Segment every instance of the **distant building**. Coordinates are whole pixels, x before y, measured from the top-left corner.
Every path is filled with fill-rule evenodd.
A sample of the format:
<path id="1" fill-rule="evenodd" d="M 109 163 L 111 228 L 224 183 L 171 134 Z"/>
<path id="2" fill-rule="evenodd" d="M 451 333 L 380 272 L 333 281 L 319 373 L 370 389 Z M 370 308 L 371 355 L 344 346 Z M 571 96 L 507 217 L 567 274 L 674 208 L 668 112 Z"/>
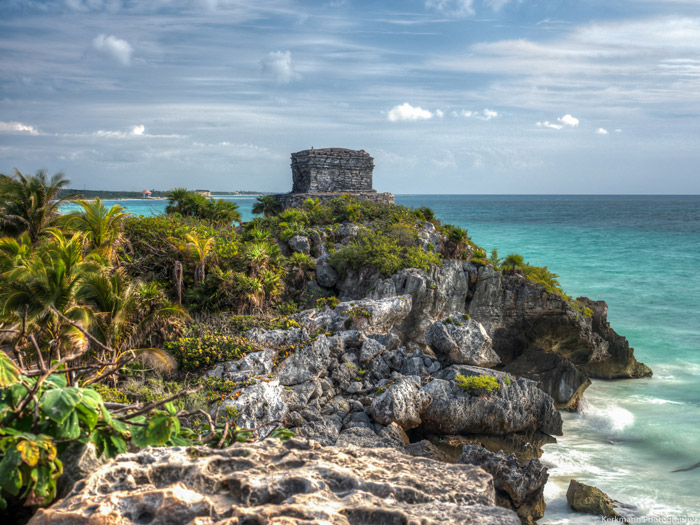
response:
<path id="1" fill-rule="evenodd" d="M 150 190 L 146 189 L 145 189 L 140 193 L 142 194 L 142 198 L 151 198 L 152 193 Z"/>
<path id="2" fill-rule="evenodd" d="M 199 189 L 195 190 L 195 193 L 203 196 L 207 198 L 210 198 L 211 196 L 211 192 L 210 190 L 206 190 Z"/>
<path id="3" fill-rule="evenodd" d="M 275 198 L 286 207 L 298 207 L 308 198 L 318 199 L 323 203 L 341 195 L 350 195 L 360 199 L 383 204 L 394 204 L 394 196 L 390 193 L 378 193 L 373 189 L 372 178 L 374 165 L 372 157 L 363 150 L 351 150 L 342 148 L 313 149 L 291 153 L 291 163 L 293 183 L 292 193 L 276 195 Z"/>

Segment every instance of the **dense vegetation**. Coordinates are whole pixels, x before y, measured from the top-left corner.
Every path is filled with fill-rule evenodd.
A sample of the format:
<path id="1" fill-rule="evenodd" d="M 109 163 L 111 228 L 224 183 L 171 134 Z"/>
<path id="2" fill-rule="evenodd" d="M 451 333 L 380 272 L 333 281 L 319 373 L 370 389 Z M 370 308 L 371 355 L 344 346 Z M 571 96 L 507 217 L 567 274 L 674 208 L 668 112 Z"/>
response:
<path id="1" fill-rule="evenodd" d="M 462 228 L 441 224 L 427 207 L 415 210 L 399 206 L 382 206 L 341 196 L 323 205 L 309 198 L 300 209 L 282 210 L 271 196 L 260 197 L 253 211 L 260 216 L 242 225 L 236 204 L 207 198 L 182 189 L 171 190 L 166 215 L 134 218 L 119 206 L 106 207 L 100 199 L 76 201 L 80 209 L 65 215 L 58 214 L 68 181 L 60 174 L 50 178 L 42 171 L 31 177 L 17 172 L 12 176 L 0 175 L 0 479 L 0 508 L 8 501 L 34 506 L 51 503 L 61 471 L 61 455 L 72 443 L 91 443 L 108 458 L 131 447 L 202 443 L 222 447 L 234 441 L 256 439 L 258 429 L 238 428 L 236 412 L 222 404 L 244 385 L 218 379 L 203 379 L 198 372 L 262 349 L 242 335 L 252 327 L 287 329 L 298 326 L 292 315 L 301 308 L 332 306 L 337 303 L 332 291 L 309 286 L 321 249 L 329 253 L 329 262 L 341 276 L 362 270 L 388 276 L 404 268 L 432 269 L 446 257 L 521 273 L 551 293 L 563 294 L 554 273 L 524 263 L 521 256 L 511 255 L 502 262 L 495 250 L 489 259 Z M 274 363 L 295 351 L 294 347 L 277 348 Z M 277 437 L 289 436 L 281 422 L 272 422 Z"/>

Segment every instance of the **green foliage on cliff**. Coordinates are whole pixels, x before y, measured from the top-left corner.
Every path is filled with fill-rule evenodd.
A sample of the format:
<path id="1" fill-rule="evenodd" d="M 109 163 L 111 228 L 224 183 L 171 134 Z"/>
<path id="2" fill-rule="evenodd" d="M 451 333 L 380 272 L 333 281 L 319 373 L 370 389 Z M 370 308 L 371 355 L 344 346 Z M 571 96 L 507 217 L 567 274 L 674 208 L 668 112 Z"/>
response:
<path id="1" fill-rule="evenodd" d="M 241 217 L 236 203 L 219 199 L 207 198 L 200 194 L 189 191 L 183 188 L 178 188 L 171 190 L 168 194 L 169 202 L 166 208 L 166 214 L 171 215 L 177 215 L 183 217 L 193 217 L 209 221 L 215 224 L 224 225 L 231 225 L 232 222 L 240 222 Z"/>
<path id="2" fill-rule="evenodd" d="M 495 390 L 500 390 L 501 386 L 497 379 L 491 376 L 484 375 L 482 376 L 466 376 L 459 374 L 456 377 L 457 384 L 468 394 L 477 396 L 487 394 L 492 392 Z"/>
<path id="3" fill-rule="evenodd" d="M 409 226 L 404 224 L 396 224 L 383 231 L 366 230 L 360 233 L 357 238 L 346 247 L 335 251 L 331 255 L 330 262 L 340 274 L 346 274 L 350 270 L 359 270 L 363 268 L 370 268 L 385 276 L 389 276 L 405 268 L 416 268 L 428 270 L 432 264 L 440 264 L 440 258 L 434 253 L 424 251 L 418 244 L 418 233 Z"/>

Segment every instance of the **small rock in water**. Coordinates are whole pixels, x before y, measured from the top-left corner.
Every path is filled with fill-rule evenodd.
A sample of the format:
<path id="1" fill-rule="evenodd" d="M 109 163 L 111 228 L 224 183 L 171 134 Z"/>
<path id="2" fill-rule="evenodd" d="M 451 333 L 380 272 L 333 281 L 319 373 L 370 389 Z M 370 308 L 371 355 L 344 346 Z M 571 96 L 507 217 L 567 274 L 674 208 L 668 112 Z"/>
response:
<path id="1" fill-rule="evenodd" d="M 586 513 L 600 515 L 605 517 L 622 519 L 624 523 L 628 523 L 624 518 L 617 513 L 614 504 L 619 502 L 614 501 L 606 494 L 596 487 L 584 484 L 572 479 L 567 492 L 567 502 L 575 511 Z"/>

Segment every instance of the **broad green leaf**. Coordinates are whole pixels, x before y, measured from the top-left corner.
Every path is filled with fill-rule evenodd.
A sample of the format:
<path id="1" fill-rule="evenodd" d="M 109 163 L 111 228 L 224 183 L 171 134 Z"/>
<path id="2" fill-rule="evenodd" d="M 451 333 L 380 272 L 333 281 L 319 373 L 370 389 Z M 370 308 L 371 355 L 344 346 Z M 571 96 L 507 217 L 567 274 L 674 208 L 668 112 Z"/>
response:
<path id="1" fill-rule="evenodd" d="M 122 434 L 126 433 L 128 429 L 127 428 L 126 424 L 113 418 L 111 413 L 109 411 L 104 405 L 100 405 L 103 421 L 110 427 Z"/>
<path id="2" fill-rule="evenodd" d="M 19 382 L 20 378 L 20 372 L 16 365 L 4 351 L 0 351 L 0 387 L 8 387 Z"/>
<path id="3" fill-rule="evenodd" d="M 18 383 L 10 386 L 10 393 L 12 406 L 15 408 L 19 405 L 20 401 L 27 395 L 28 391 L 24 385 Z"/>
<path id="4" fill-rule="evenodd" d="M 67 378 L 65 374 L 61 374 L 55 373 L 48 377 L 44 382 L 52 385 L 57 388 L 64 388 L 68 386 Z"/>
<path id="5" fill-rule="evenodd" d="M 177 412 L 176 408 L 175 407 L 172 402 L 169 402 L 164 404 L 164 407 L 171 416 L 174 416 Z"/>
<path id="6" fill-rule="evenodd" d="M 16 447 L 10 447 L 6 452 L 4 457 L 0 464 L 0 487 L 10 494 L 17 495 L 22 485 L 22 480 L 20 471 L 18 467 L 21 463 L 22 459 L 20 454 Z"/>
<path id="7" fill-rule="evenodd" d="M 39 461 L 40 457 L 40 451 L 39 446 L 35 443 L 31 441 L 22 441 L 15 446 L 19 452 L 22 459 L 25 463 L 31 467 L 35 467 Z"/>
<path id="8" fill-rule="evenodd" d="M 98 421 L 99 417 L 99 413 L 97 409 L 89 406 L 83 399 L 83 402 L 77 405 L 76 408 L 79 418 L 88 429 L 90 432 L 94 429 Z"/>
<path id="9" fill-rule="evenodd" d="M 41 396 L 40 405 L 43 412 L 52 420 L 58 423 L 63 423 L 73 411 L 75 406 L 82 400 L 83 396 L 79 388 L 74 387 L 48 390 Z"/>
<path id="10" fill-rule="evenodd" d="M 157 414 L 148 420 L 148 427 L 146 428 L 145 437 L 148 445 L 155 446 L 162 446 L 169 440 L 173 426 L 173 418 L 166 414 Z"/>
<path id="11" fill-rule="evenodd" d="M 120 436 L 114 434 L 110 434 L 105 440 L 105 454 L 107 458 L 112 458 L 126 451 L 126 441 Z"/>
<path id="12" fill-rule="evenodd" d="M 33 491 L 41 498 L 45 500 L 53 499 L 53 493 L 55 493 L 56 487 L 56 483 L 52 476 L 51 468 L 47 465 L 40 465 L 36 470 L 37 473 L 36 478 L 36 484 Z"/>
<path id="13" fill-rule="evenodd" d="M 57 436 L 55 437 L 66 439 L 74 439 L 80 437 L 80 432 L 78 412 L 77 410 L 72 410 L 70 414 L 65 420 L 58 428 Z"/>
<path id="14" fill-rule="evenodd" d="M 103 401 L 99 393 L 94 390 L 90 388 L 84 388 L 80 390 L 83 394 L 83 402 L 89 406 L 94 408 L 98 408 L 102 405 Z"/>

